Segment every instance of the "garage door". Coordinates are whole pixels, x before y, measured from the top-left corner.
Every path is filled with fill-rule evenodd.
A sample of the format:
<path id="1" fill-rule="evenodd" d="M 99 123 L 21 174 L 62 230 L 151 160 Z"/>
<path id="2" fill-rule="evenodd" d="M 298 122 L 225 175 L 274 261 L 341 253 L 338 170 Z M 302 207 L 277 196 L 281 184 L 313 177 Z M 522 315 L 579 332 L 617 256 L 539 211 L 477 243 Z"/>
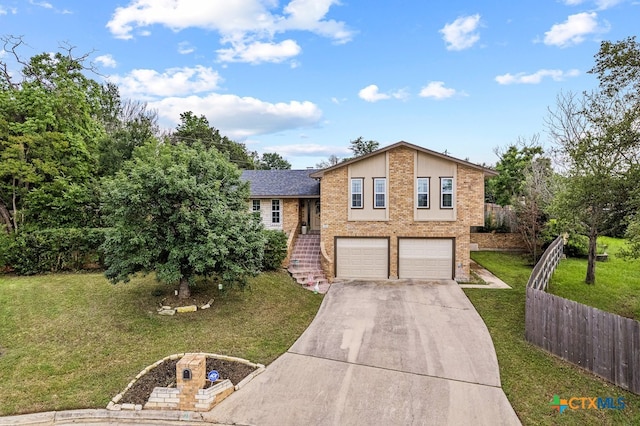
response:
<path id="1" fill-rule="evenodd" d="M 453 239 L 399 239 L 399 278 L 436 279 L 451 279 L 453 275 Z"/>
<path id="2" fill-rule="evenodd" d="M 388 279 L 389 252 L 388 239 L 384 238 L 336 238 L 336 276 L 339 278 L 375 278 Z"/>

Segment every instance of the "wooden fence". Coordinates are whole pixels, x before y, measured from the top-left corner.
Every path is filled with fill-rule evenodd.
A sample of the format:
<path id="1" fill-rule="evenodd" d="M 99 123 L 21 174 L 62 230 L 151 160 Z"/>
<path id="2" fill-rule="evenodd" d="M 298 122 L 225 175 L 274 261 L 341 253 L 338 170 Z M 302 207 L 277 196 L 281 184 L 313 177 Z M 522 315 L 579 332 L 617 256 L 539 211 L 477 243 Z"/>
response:
<path id="1" fill-rule="evenodd" d="M 545 292 L 549 280 L 559 261 L 562 250 L 562 240 L 556 245 L 557 240 L 547 250 L 532 272 L 526 291 L 525 336 L 528 341 L 611 382 L 636 394 L 640 394 L 640 322 L 629 319 L 550 294 Z"/>

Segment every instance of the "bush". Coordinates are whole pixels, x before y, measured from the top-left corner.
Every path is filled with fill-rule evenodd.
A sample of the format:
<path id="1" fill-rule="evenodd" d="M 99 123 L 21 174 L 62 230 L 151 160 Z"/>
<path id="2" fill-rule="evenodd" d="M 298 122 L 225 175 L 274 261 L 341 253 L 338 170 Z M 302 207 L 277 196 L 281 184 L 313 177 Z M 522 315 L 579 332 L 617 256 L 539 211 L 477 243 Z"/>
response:
<path id="1" fill-rule="evenodd" d="M 13 239 L 11 235 L 7 233 L 4 227 L 0 227 L 0 272 L 9 265 L 9 256 L 13 249 Z"/>
<path id="2" fill-rule="evenodd" d="M 565 254 L 569 257 L 584 257 L 588 256 L 588 252 L 589 240 L 586 236 L 573 233 L 570 233 L 567 242 L 565 246 Z"/>
<path id="3" fill-rule="evenodd" d="M 262 230 L 267 241 L 264 250 L 264 254 L 262 266 L 262 270 L 276 270 L 280 268 L 286 256 L 287 244 L 287 237 L 285 233 L 281 231 L 271 230 Z"/>
<path id="4" fill-rule="evenodd" d="M 9 250 L 0 250 L 0 266 L 11 267 L 15 273 L 22 275 L 29 275 L 46 272 L 73 271 L 79 270 L 90 264 L 102 265 L 99 249 L 105 238 L 105 229 L 99 228 L 55 228 L 33 231 L 21 231 L 7 238 Z"/>

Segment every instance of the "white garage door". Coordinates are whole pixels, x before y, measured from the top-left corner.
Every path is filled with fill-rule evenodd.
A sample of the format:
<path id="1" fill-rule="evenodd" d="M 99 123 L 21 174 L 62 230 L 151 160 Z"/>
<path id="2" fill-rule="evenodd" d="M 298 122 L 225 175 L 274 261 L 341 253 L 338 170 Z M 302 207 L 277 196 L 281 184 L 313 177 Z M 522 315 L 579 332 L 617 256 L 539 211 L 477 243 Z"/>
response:
<path id="1" fill-rule="evenodd" d="M 399 278 L 436 279 L 451 279 L 453 274 L 453 239 L 399 239 Z"/>
<path id="2" fill-rule="evenodd" d="M 388 279 L 388 272 L 389 256 L 388 239 L 382 238 L 336 238 L 336 276 L 339 278 L 375 278 Z"/>

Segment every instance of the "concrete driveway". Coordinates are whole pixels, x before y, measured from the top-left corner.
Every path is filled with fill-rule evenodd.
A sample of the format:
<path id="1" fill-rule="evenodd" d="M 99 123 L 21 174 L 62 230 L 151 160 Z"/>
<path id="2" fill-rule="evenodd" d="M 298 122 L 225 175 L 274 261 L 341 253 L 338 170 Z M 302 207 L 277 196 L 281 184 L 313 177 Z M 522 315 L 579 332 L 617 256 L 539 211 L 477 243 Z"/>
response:
<path id="1" fill-rule="evenodd" d="M 267 367 L 266 371 L 205 415 L 208 420 L 226 424 L 259 425 L 469 425 L 515 425 L 520 423 L 501 388 L 497 361 L 492 341 L 483 321 L 455 281 L 416 282 L 409 280 L 399 281 L 334 283 L 327 294 L 316 317 L 310 326 L 287 352 Z"/>

